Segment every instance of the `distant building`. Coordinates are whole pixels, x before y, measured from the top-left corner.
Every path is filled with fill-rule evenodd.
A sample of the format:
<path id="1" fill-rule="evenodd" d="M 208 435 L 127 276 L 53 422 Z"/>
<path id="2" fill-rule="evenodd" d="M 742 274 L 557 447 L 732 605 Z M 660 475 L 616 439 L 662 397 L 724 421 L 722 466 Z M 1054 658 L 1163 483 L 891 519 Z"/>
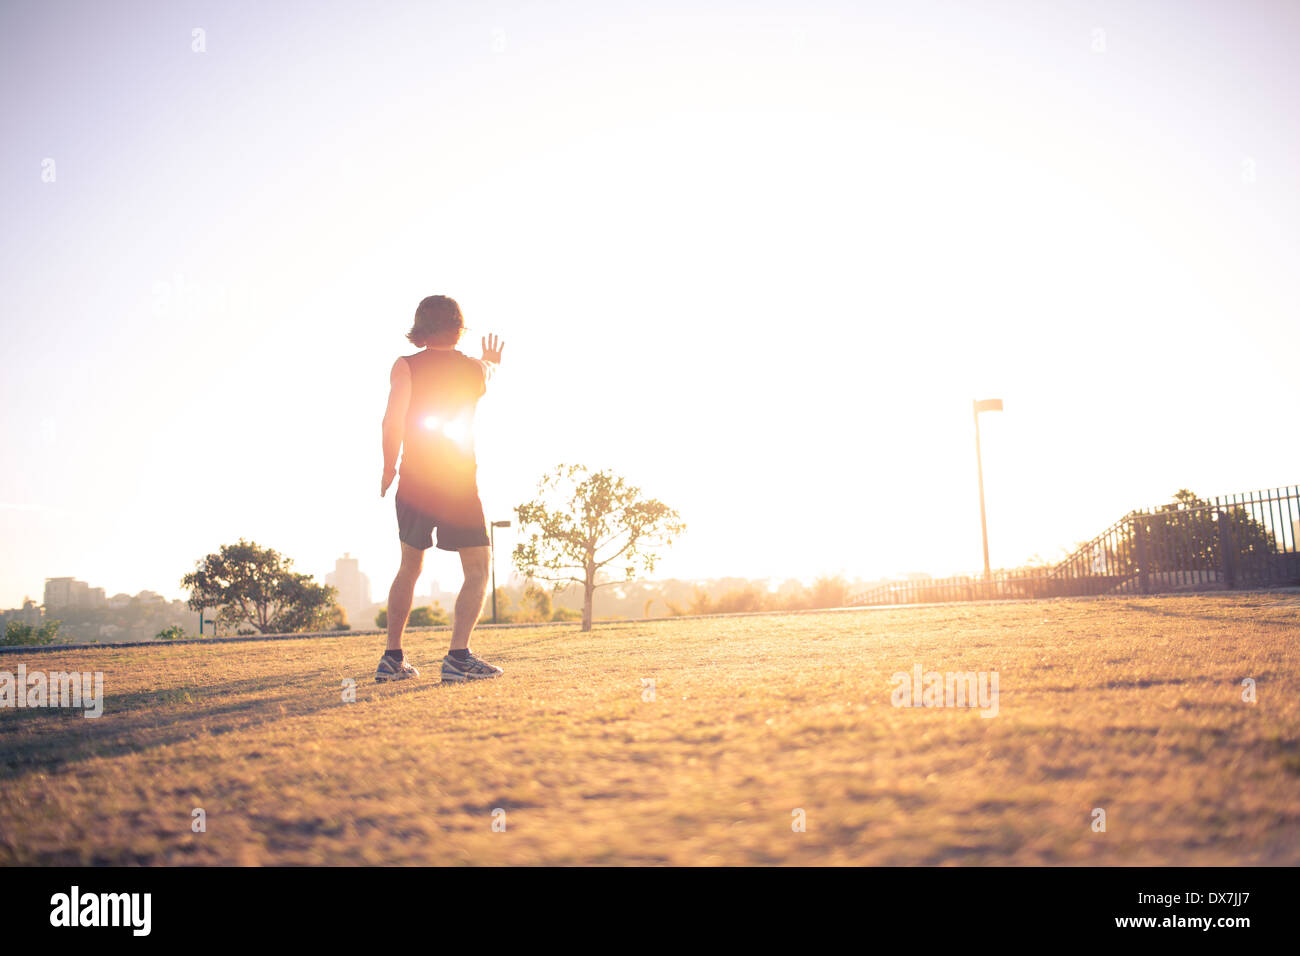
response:
<path id="1" fill-rule="evenodd" d="M 35 603 L 30 597 L 24 599 L 23 607 L 20 609 L 21 619 L 23 622 L 35 625 L 42 623 L 43 613 L 41 606 Z"/>
<path id="2" fill-rule="evenodd" d="M 101 608 L 107 605 L 104 588 L 90 588 L 86 582 L 70 577 L 46 578 L 44 593 L 44 605 L 47 610 L 83 609 Z"/>
<path id="3" fill-rule="evenodd" d="M 107 604 L 104 588 L 90 588 L 86 582 L 70 577 L 57 577 L 45 579 L 44 605 L 47 610 L 86 609 L 103 607 Z"/>
<path id="4" fill-rule="evenodd" d="M 44 588 L 44 605 L 47 610 L 54 611 L 74 606 L 74 585 L 78 583 L 72 577 L 59 577 L 55 578 L 46 578 Z"/>
<path id="5" fill-rule="evenodd" d="M 21 608 L 0 611 L 0 634 L 7 626 L 9 621 L 15 621 L 38 628 L 43 622 L 42 608 L 29 597 L 25 597 L 23 604 Z"/>
<path id="6" fill-rule="evenodd" d="M 361 626 L 372 604 L 369 578 L 359 571 L 359 560 L 351 557 L 346 551 L 344 556 L 336 560 L 336 569 L 325 576 L 325 583 L 337 588 L 336 602 L 347 612 L 349 623 L 354 627 Z"/>

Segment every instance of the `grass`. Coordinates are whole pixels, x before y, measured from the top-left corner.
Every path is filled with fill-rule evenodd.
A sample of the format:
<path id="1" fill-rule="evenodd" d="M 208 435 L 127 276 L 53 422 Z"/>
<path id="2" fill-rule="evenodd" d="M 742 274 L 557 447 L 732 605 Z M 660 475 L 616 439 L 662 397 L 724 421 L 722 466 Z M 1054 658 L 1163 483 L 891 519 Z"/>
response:
<path id="1" fill-rule="evenodd" d="M 391 686 L 372 682 L 382 641 L 357 635 L 279 642 L 83 650 L 0 657 L 0 669 L 103 671 L 105 716 L 95 721 L 65 710 L 0 710 L 0 864 L 1300 864 L 1300 677 L 1296 661 L 1300 595 L 1234 595 L 1078 600 L 607 624 L 588 634 L 556 627 L 481 632 L 475 650 L 506 668 L 506 677 L 479 685 L 441 686 L 436 677 L 447 634 L 412 634 L 406 650 L 426 676 Z M 927 670 L 999 672 L 999 714 L 988 720 L 972 709 L 891 707 L 892 673 Z M 1257 680 L 1258 702 L 1243 703 L 1241 681 Z M 1092 830 L 1093 808 L 1106 810 L 1106 832 Z M 191 832 L 193 809 L 206 813 L 206 832 Z M 806 833 L 791 829 L 795 810 L 806 815 Z M 343 700 L 347 678 L 355 680 L 355 703 Z"/>

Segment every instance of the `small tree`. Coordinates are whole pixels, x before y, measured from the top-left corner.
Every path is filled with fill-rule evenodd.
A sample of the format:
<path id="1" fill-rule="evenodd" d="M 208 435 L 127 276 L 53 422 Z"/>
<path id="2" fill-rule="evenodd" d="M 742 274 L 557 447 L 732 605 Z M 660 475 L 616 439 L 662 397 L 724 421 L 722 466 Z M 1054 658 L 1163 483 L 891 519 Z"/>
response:
<path id="1" fill-rule="evenodd" d="M 292 560 L 241 538 L 236 545 L 223 545 L 218 553 L 210 554 L 197 563 L 196 570 L 186 575 L 180 583 L 192 591 L 187 605 L 193 610 L 218 608 L 217 620 L 239 634 L 238 624 L 251 624 L 252 633 L 279 633 L 327 629 L 330 625 L 331 611 L 337 591 L 333 586 L 315 584 L 310 575 L 291 572 Z"/>
<path id="2" fill-rule="evenodd" d="M 656 562 L 655 549 L 669 544 L 686 529 L 677 512 L 658 500 L 643 497 L 641 489 L 608 471 L 593 471 L 582 465 L 560 465 L 540 480 L 536 499 L 515 508 L 522 540 L 516 546 L 513 556 L 515 565 L 527 577 L 550 582 L 556 591 L 573 582 L 584 586 L 582 631 L 591 630 L 594 590 L 615 580 L 601 573 L 610 566 L 625 572 L 625 580 L 631 580 L 638 570 L 650 573 Z"/>
<path id="3" fill-rule="evenodd" d="M 184 629 L 180 625 L 174 624 L 162 630 L 156 635 L 156 639 L 160 641 L 171 641 L 184 639 L 186 636 Z"/>

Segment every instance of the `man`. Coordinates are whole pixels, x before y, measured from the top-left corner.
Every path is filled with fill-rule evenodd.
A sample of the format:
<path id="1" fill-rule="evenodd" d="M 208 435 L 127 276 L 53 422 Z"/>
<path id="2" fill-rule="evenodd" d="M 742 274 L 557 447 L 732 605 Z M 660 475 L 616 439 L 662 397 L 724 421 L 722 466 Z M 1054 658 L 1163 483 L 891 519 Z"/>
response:
<path id="1" fill-rule="evenodd" d="M 375 675 L 380 682 L 419 677 L 419 672 L 405 657 L 401 642 L 426 550 L 432 546 L 436 528 L 438 549 L 459 552 L 465 580 L 455 604 L 450 651 L 442 662 L 442 681 L 461 682 L 501 676 L 502 669 L 478 659 L 469 649 L 469 636 L 481 612 L 488 587 L 490 555 L 489 538 L 477 487 L 473 435 L 474 412 L 505 346 L 494 334 L 482 340 L 482 360 L 472 358 L 455 349 L 466 327 L 457 301 L 441 295 L 426 297 L 419 305 L 408 339 L 423 351 L 396 359 L 390 374 L 391 389 L 382 427 L 384 463 L 380 497 L 385 494 L 398 471 L 395 465 L 400 448 L 403 453 L 395 500 L 402 554 L 400 567 L 388 594 L 387 647 Z"/>

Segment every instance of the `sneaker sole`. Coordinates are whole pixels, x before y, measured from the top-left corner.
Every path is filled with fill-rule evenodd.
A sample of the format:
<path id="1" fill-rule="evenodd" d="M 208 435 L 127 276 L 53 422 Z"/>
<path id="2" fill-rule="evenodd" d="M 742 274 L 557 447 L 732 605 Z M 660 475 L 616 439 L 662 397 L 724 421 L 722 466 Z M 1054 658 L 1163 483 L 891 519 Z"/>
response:
<path id="1" fill-rule="evenodd" d="M 376 675 L 375 682 L 380 683 L 401 681 L 407 679 L 412 679 L 419 675 L 387 676 L 382 676 Z"/>
<path id="2" fill-rule="evenodd" d="M 448 672 L 444 671 L 441 676 L 441 681 L 456 683 L 487 679 L 494 679 L 503 675 L 500 673 L 470 675 L 456 672 Z"/>

